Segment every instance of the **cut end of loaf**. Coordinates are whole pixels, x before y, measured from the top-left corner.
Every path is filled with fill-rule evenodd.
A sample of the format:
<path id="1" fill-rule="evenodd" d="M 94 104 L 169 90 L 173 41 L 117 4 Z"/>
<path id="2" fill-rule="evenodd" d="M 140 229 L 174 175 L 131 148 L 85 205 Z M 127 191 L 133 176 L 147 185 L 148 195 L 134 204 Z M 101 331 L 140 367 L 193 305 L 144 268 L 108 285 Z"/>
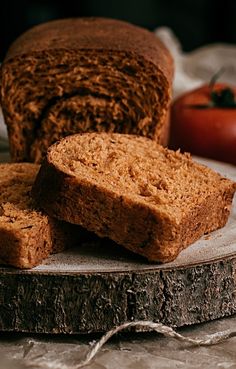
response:
<path id="1" fill-rule="evenodd" d="M 41 206 L 52 215 L 72 223 L 79 224 L 102 237 L 109 237 L 120 244 L 152 261 L 158 261 L 165 262 L 173 260 L 181 250 L 198 239 L 204 234 L 223 226 L 226 222 L 229 214 L 232 198 L 236 188 L 233 182 L 223 177 L 206 167 L 195 163 L 188 154 L 171 151 L 146 138 L 121 134 L 92 133 L 80 135 L 73 135 L 62 140 L 51 147 L 38 175 L 34 188 L 34 194 Z M 47 194 L 41 190 L 42 183 L 50 185 L 50 190 Z"/>
<path id="2" fill-rule="evenodd" d="M 13 161 L 22 161 L 41 162 L 48 147 L 59 139 L 70 134 L 88 132 L 114 132 L 135 134 L 149 137 L 164 145 L 168 142 L 168 111 L 170 102 L 173 68 L 173 62 L 170 54 L 163 44 L 150 32 L 127 23 L 108 19 L 70 19 L 46 23 L 30 30 L 20 37 L 12 46 L 2 66 L 2 80 L 1 97 L 4 116 L 8 129 L 11 154 Z"/>

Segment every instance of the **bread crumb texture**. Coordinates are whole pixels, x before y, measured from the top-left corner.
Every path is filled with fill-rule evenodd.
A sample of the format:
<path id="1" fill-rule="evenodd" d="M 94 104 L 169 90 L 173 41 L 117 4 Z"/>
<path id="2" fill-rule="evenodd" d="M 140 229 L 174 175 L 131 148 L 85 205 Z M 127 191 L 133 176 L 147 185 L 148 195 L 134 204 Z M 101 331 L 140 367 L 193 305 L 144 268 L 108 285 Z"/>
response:
<path id="1" fill-rule="evenodd" d="M 146 257 L 152 261 L 166 262 L 174 259 L 183 248 L 192 243 L 204 234 L 223 226 L 227 221 L 235 188 L 235 183 L 221 176 L 205 166 L 195 163 L 188 154 L 184 154 L 166 149 L 149 139 L 132 135 L 100 133 L 87 133 L 70 136 L 53 145 L 50 149 L 38 175 L 34 189 L 34 194 L 38 202 L 49 214 L 72 223 L 79 224 L 102 237 L 108 237 L 131 250 Z M 42 182 L 50 188 L 49 192 L 42 191 Z"/>
<path id="2" fill-rule="evenodd" d="M 0 164 L 0 263 L 7 264 L 21 268 L 30 268 L 38 264 L 51 253 L 60 251 L 66 247 L 66 238 L 67 234 L 63 223 L 50 218 L 35 207 L 34 202 L 31 197 L 31 188 L 39 169 L 39 165 L 27 163 L 13 163 L 11 164 Z"/>
<path id="3" fill-rule="evenodd" d="M 167 144 L 168 132 L 168 114 L 171 96 L 173 68 L 173 61 L 169 52 L 153 33 L 122 21 L 99 18 L 85 19 L 77 18 L 50 22 L 36 26 L 19 37 L 11 47 L 2 65 L 0 96 L 5 120 L 8 127 L 11 157 L 13 161 L 24 161 L 41 162 L 48 147 L 59 139 L 70 134 L 97 131 L 127 133 L 147 136 L 163 144 Z"/>

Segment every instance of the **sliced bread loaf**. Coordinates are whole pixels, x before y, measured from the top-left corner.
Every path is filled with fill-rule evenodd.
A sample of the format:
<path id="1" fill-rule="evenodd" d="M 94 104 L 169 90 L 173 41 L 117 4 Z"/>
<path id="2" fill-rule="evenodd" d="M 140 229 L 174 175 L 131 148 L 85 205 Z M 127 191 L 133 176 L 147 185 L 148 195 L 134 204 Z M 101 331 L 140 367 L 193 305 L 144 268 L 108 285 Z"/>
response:
<path id="1" fill-rule="evenodd" d="M 52 253 L 59 252 L 78 238 L 79 240 L 79 232 L 74 232 L 76 227 L 54 219 L 49 217 L 40 211 L 35 209 L 31 195 L 31 188 L 39 169 L 39 165 L 24 163 L 17 164 L 0 164 L 0 263 L 10 265 L 21 268 L 30 268 L 38 264 Z M 43 191 L 47 191 L 46 186 Z"/>
<path id="2" fill-rule="evenodd" d="M 52 216 L 72 223 L 79 224 L 100 236 L 106 236 L 134 252 L 143 255 L 151 261 L 167 262 L 173 260 L 183 248 L 197 240 L 202 235 L 225 225 L 229 214 L 232 200 L 236 187 L 235 183 L 223 177 L 206 167 L 195 163 L 188 154 L 183 154 L 166 149 L 149 139 L 130 135 L 99 133 L 89 133 L 70 136 L 53 145 L 49 150 L 40 170 L 33 188 L 33 195 L 42 208 Z M 48 187 L 48 191 L 43 190 L 43 185 Z"/>
<path id="3" fill-rule="evenodd" d="M 2 64 L 0 97 L 8 130 L 11 156 L 13 161 L 24 161 L 41 162 L 49 146 L 57 140 L 70 134 L 96 131 L 130 133 L 149 137 L 163 144 L 167 143 L 169 126 L 168 121 L 168 113 L 171 96 L 171 90 L 173 71 L 173 62 L 170 53 L 154 34 L 144 29 L 122 21 L 100 18 L 74 18 L 53 21 L 37 25 L 19 37 L 10 48 Z"/>

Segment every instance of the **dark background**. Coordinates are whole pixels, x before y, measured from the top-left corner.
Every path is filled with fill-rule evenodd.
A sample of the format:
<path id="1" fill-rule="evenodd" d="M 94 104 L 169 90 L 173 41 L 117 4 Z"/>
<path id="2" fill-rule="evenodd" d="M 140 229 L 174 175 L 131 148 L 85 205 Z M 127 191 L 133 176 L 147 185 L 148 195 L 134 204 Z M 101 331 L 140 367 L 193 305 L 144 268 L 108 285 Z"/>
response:
<path id="1" fill-rule="evenodd" d="M 0 60 L 2 60 L 11 42 L 24 31 L 36 24 L 53 19 L 59 18 L 81 16 L 100 16 L 111 17 L 125 20 L 152 30 L 158 26 L 167 26 L 171 27 L 181 42 L 185 51 L 188 51 L 207 43 L 220 42 L 236 43 L 236 0 L 123 0 L 116 1 L 108 0 L 80 0 L 74 1 L 70 0 L 52 1 L 30 1 L 20 0 L 18 1 L 1 1 L 0 26 Z"/>

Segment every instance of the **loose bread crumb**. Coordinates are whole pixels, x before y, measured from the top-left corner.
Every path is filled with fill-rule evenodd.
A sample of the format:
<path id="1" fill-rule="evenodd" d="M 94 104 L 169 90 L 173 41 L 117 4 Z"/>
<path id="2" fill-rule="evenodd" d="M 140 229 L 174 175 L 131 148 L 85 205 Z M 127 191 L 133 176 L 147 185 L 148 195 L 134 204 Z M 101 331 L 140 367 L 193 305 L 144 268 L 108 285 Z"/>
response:
<path id="1" fill-rule="evenodd" d="M 87 134 L 70 136 L 53 145 L 49 150 L 40 170 L 33 188 L 33 194 L 36 200 L 48 214 L 75 224 L 79 224 L 102 237 L 108 237 L 132 251 L 144 256 L 151 261 L 167 262 L 175 259 L 180 251 L 203 235 L 223 226 L 226 222 L 229 214 L 232 200 L 236 187 L 235 183 L 221 176 L 205 166 L 195 163 L 188 154 L 171 151 L 146 138 L 129 135 L 98 133 Z M 43 183 L 50 188 L 48 192 L 43 191 Z"/>

